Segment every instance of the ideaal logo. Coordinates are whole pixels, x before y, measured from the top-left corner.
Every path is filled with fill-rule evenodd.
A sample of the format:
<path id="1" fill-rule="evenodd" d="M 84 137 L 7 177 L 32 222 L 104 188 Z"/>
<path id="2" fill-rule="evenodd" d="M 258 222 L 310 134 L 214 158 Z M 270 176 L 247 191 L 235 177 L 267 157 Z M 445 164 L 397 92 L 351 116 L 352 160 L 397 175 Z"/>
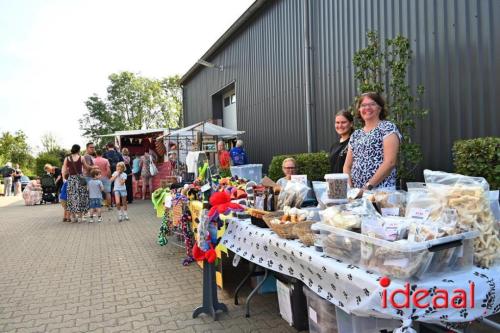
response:
<path id="1" fill-rule="evenodd" d="M 410 293 L 410 283 L 406 282 L 403 289 L 394 289 L 388 293 L 387 289 L 392 281 L 387 276 L 380 279 L 379 284 L 384 288 L 382 291 L 382 307 L 387 309 L 388 303 L 393 307 L 398 309 L 405 308 L 410 308 L 410 302 L 417 308 L 428 308 L 431 304 L 436 309 L 452 307 L 458 309 L 467 307 L 467 299 L 469 296 L 469 307 L 474 309 L 474 283 L 470 282 L 468 291 L 461 289 L 454 289 L 451 295 L 447 290 L 438 288 L 434 289 L 433 294 L 427 289 L 419 288 Z M 403 297 L 397 297 L 397 295 L 402 295 Z"/>

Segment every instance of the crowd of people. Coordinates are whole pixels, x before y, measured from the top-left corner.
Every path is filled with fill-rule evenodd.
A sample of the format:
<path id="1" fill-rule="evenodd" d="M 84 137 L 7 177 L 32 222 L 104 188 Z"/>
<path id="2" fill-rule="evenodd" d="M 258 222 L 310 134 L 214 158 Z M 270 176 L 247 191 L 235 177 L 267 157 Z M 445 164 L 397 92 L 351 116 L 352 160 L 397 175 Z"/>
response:
<path id="1" fill-rule="evenodd" d="M 142 199 L 145 199 L 147 191 L 152 192 L 152 176 L 149 170 L 155 162 L 153 155 L 146 151 L 143 156 L 130 156 L 128 148 L 123 148 L 120 153 L 112 142 L 106 145 L 105 150 L 97 149 L 92 141 L 86 144 L 85 154 L 81 155 L 80 146 L 76 144 L 72 146 L 70 154 L 65 158 L 61 169 L 49 165 L 45 166 L 45 171 L 53 176 L 56 181 L 56 191 L 64 210 L 63 222 L 83 222 L 87 220 L 91 222 L 102 222 L 102 212 L 103 204 L 109 210 L 113 210 L 113 200 L 116 207 L 119 222 L 129 220 L 128 205 L 134 200 L 133 183 L 142 179 Z"/>
<path id="2" fill-rule="evenodd" d="M 19 164 L 16 164 L 14 168 L 12 162 L 7 162 L 4 167 L 1 168 L 0 173 L 3 179 L 4 189 L 4 196 L 18 196 L 21 192 L 21 178 L 23 174 L 20 168 Z"/>

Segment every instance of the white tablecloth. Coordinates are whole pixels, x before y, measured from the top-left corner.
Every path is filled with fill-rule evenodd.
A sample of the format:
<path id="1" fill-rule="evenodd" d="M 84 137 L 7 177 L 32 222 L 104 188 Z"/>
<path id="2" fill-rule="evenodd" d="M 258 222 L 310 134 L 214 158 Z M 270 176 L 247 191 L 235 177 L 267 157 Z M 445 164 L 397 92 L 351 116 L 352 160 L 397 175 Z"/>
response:
<path id="1" fill-rule="evenodd" d="M 485 317 L 500 311 L 500 300 L 496 294 L 496 285 L 500 283 L 500 267 L 485 269 L 474 267 L 471 271 L 455 273 L 434 277 L 411 284 L 411 290 L 423 288 L 428 289 L 432 295 L 437 288 L 447 290 L 452 297 L 454 289 L 461 288 L 468 291 L 470 280 L 475 283 L 475 307 L 462 309 L 436 309 L 431 307 L 424 309 L 414 308 L 396 309 L 392 307 L 382 308 L 382 288 L 379 283 L 381 276 L 349 263 L 327 257 L 322 253 L 315 251 L 314 247 L 306 247 L 297 240 L 286 240 L 279 237 L 271 230 L 257 227 L 251 224 L 249 220 L 231 219 L 221 240 L 222 244 L 236 254 L 261 266 L 299 279 L 318 295 L 351 314 L 367 317 L 392 318 L 403 320 L 399 332 L 407 332 L 414 320 L 432 323 L 439 323 L 449 328 L 456 327 L 462 323 Z M 388 293 L 393 289 L 404 287 L 405 281 L 393 280 L 387 289 Z"/>

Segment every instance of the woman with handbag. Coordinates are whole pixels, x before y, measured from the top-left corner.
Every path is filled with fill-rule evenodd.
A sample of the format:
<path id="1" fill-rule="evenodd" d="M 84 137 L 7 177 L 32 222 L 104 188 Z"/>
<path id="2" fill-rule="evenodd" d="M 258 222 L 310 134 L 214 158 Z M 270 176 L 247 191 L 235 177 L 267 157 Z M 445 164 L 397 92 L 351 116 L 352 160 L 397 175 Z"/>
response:
<path id="1" fill-rule="evenodd" d="M 63 166 L 63 174 L 68 174 L 67 197 L 67 210 L 71 213 L 72 222 L 84 222 L 83 215 L 89 210 L 89 197 L 86 179 L 83 176 L 83 168 L 90 170 L 91 168 L 81 156 L 80 153 L 80 146 L 76 144 L 71 147 L 71 154 L 65 158 Z"/>
<path id="2" fill-rule="evenodd" d="M 148 187 L 151 196 L 152 190 L 152 178 L 156 175 L 155 171 L 157 170 L 155 165 L 153 159 L 152 155 L 150 155 L 147 149 L 144 154 L 141 158 L 140 164 L 142 183 L 142 200 L 144 200 L 146 196 L 146 187 Z"/>

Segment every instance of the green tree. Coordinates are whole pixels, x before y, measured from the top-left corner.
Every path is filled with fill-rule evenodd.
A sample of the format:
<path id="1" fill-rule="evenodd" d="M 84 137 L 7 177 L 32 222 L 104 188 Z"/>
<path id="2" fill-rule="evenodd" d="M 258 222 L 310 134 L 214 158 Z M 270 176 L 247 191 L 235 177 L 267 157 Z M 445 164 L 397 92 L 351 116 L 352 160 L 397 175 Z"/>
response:
<path id="1" fill-rule="evenodd" d="M 80 128 L 85 136 L 100 144 L 104 142 L 100 135 L 108 134 L 120 130 L 127 130 L 168 127 L 175 128 L 182 125 L 182 95 L 179 83 L 179 76 L 173 76 L 161 80 L 142 77 L 126 71 L 109 75 L 110 84 L 107 89 L 107 96 L 105 100 L 96 95 L 89 97 L 85 104 L 88 111 L 80 120 Z"/>
<path id="2" fill-rule="evenodd" d="M 8 132 L 3 132 L 0 137 L 0 161 L 2 165 L 9 161 L 13 163 L 18 163 L 23 167 L 30 166 L 33 161 L 33 158 L 30 153 L 31 150 L 27 142 L 27 135 L 22 131 L 20 130 L 13 133 Z"/>
<path id="3" fill-rule="evenodd" d="M 370 92 L 375 92 L 386 95 L 386 100 L 389 111 L 389 119 L 395 123 L 403 136 L 398 157 L 398 178 L 401 183 L 415 178 L 415 170 L 423 157 L 420 145 L 412 142 L 411 134 L 416 125 L 416 120 L 426 115 L 429 111 L 415 106 L 424 93 L 424 87 L 420 85 L 416 87 L 416 97 L 412 93 L 412 89 L 407 83 L 407 70 L 412 57 L 412 52 L 408 38 L 401 36 L 386 40 L 385 45 L 381 45 L 378 32 L 370 31 L 367 35 L 367 46 L 355 53 L 353 60 L 355 68 L 355 78 L 358 84 L 359 93 Z M 356 99 L 353 105 L 358 101 Z"/>
<path id="4" fill-rule="evenodd" d="M 61 149 L 57 141 L 58 141 L 55 135 L 50 132 L 47 132 L 42 135 L 40 139 L 42 147 L 42 152 L 48 152 L 57 151 Z"/>

